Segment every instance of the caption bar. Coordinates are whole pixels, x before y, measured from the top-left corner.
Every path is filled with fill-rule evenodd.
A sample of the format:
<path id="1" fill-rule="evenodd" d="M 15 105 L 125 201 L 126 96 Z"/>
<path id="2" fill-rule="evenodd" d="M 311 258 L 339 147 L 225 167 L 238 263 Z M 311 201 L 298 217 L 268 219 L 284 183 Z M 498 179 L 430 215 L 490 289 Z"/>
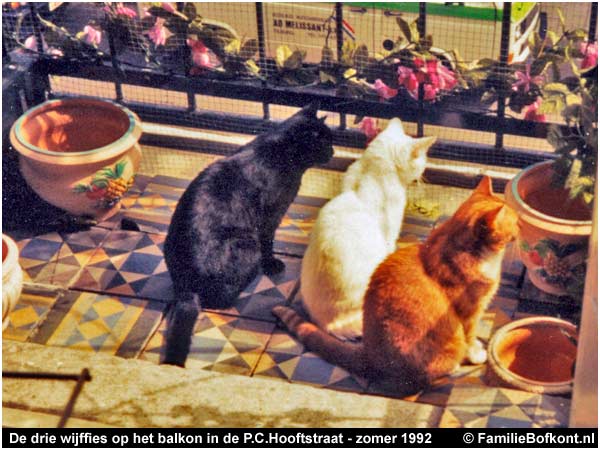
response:
<path id="1" fill-rule="evenodd" d="M 86 447 L 129 448 L 144 446 L 161 448 L 180 447 L 200 448 L 205 447 L 259 447 L 264 448 L 309 447 L 402 447 L 406 448 L 435 447 L 489 448 L 500 447 L 528 448 L 545 447 L 561 447 L 598 448 L 598 429 L 554 429 L 550 430 L 494 429 L 474 429 L 466 431 L 461 429 L 433 429 L 429 430 L 401 429 L 185 429 L 181 430 L 133 429 L 11 429 L 3 428 L 3 448 L 29 448 L 58 446 L 68 448 Z"/>

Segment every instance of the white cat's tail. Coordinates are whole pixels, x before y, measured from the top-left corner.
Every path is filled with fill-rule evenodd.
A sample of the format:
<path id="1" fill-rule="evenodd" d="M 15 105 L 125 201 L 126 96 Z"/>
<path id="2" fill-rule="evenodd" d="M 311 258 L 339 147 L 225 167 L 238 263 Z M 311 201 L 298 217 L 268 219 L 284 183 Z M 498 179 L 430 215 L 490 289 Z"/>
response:
<path id="1" fill-rule="evenodd" d="M 273 308 L 272 312 L 285 326 L 294 335 L 310 350 L 316 352 L 329 362 L 342 367 L 353 373 L 363 376 L 368 376 L 365 361 L 362 343 L 355 343 L 339 340 L 311 323 L 305 320 L 297 313 L 292 308 L 283 306 L 277 306 Z"/>

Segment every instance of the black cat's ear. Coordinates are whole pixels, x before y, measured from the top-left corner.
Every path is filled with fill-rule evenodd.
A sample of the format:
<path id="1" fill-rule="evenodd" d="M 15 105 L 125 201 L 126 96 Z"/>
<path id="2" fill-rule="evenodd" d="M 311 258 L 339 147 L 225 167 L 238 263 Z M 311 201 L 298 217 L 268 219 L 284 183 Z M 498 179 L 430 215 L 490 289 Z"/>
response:
<path id="1" fill-rule="evenodd" d="M 302 112 L 305 116 L 312 117 L 316 117 L 317 112 L 319 108 L 319 102 L 315 101 L 314 101 L 302 108 Z"/>
<path id="2" fill-rule="evenodd" d="M 325 122 L 327 118 L 327 115 L 325 115 L 323 116 L 318 118 L 318 120 L 322 122 L 322 123 L 326 123 Z"/>

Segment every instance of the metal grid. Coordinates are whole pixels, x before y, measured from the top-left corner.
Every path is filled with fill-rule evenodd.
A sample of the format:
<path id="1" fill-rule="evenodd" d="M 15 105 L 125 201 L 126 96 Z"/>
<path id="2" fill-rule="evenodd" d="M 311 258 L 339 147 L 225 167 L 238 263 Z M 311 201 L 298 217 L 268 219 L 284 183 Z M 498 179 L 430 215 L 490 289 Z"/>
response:
<path id="1" fill-rule="evenodd" d="M 227 125 L 218 114 L 191 115 L 186 113 L 223 113 L 229 116 L 245 116 L 254 120 L 251 132 L 263 131 L 260 119 L 282 120 L 298 109 L 290 105 L 289 98 L 268 94 L 269 103 L 236 98 L 225 98 L 218 93 L 203 92 L 198 86 L 212 87 L 212 77 L 228 82 L 230 60 L 207 49 L 208 59 L 200 59 L 192 41 L 196 38 L 210 40 L 210 35 L 194 34 L 188 24 L 185 33 L 173 26 L 181 15 L 190 19 L 195 17 L 237 39 L 240 49 L 251 41 L 249 57 L 260 69 L 259 77 L 246 76 L 254 81 L 253 89 L 289 87 L 294 85 L 281 67 L 281 47 L 289 48 L 288 59 L 297 51 L 301 56 L 302 65 L 316 74 L 322 67 L 323 46 L 329 47 L 333 60 L 345 59 L 348 49 L 354 49 L 354 62 L 368 66 L 370 61 L 383 55 L 390 43 L 398 43 L 406 32 L 400 25 L 400 18 L 407 24 L 414 22 L 421 36 L 433 34 L 433 46 L 456 51 L 462 57 L 454 63 L 468 63 L 474 58 L 502 56 L 507 62 L 514 44 L 508 37 L 515 23 L 509 22 L 503 35 L 497 18 L 504 11 L 495 11 L 494 19 L 478 20 L 444 16 L 440 8 L 454 8 L 454 5 L 417 4 L 405 11 L 385 6 L 375 7 L 358 4 L 321 3 L 311 4 L 287 3 L 201 3 L 187 4 L 115 3 L 109 7 L 98 4 L 70 3 L 57 10 L 52 20 L 72 35 L 83 33 L 98 53 L 98 71 L 107 80 L 111 78 L 110 65 L 114 66 L 113 89 L 109 81 L 93 81 L 82 78 L 50 76 L 50 91 L 53 95 L 82 94 L 114 99 L 132 106 L 145 105 L 143 112 L 146 120 L 240 132 L 239 121 Z M 513 147 L 536 150 L 551 150 L 545 140 L 526 136 L 525 126 L 516 135 L 493 133 L 496 117 L 523 117 L 494 104 L 488 113 L 477 112 L 487 125 L 464 130 L 459 122 L 445 127 L 444 113 L 464 114 L 472 106 L 454 98 L 450 93 L 431 102 L 425 100 L 421 82 L 417 99 L 404 98 L 380 104 L 383 116 L 402 115 L 408 134 L 435 134 L 441 139 L 487 145 L 492 148 Z M 581 26 L 589 20 L 590 4 L 570 3 L 567 26 Z M 356 116 L 329 112 L 327 122 L 331 127 L 359 129 Z M 487 164 L 510 161 L 512 156 L 484 150 L 474 159 Z M 140 68 L 150 75 L 137 77 L 143 84 L 121 82 L 120 70 Z M 467 147 L 463 150 L 455 146 L 452 151 L 453 158 L 468 160 L 473 159 L 473 148 Z M 547 14 L 550 29 L 556 22 L 556 5 L 541 4 L 541 11 Z M 15 25 L 14 14 L 4 8 L 3 32 L 9 32 Z M 343 110 L 354 113 L 366 105 L 349 97 Z M 27 19 L 18 34 L 36 33 L 36 21 Z M 361 145 L 361 140 L 348 135 L 343 145 Z M 366 83 L 372 83 L 377 74 L 370 73 L 366 67 Z M 111 28 L 107 29 L 106 19 L 118 17 Z M 150 74 L 163 75 L 152 86 Z M 377 104 L 371 103 L 368 110 L 377 115 Z M 43 10 L 38 27 L 45 26 Z M 481 123 L 472 117 L 464 123 Z M 92 66 L 87 72 L 93 77 L 96 72 Z M 386 119 L 379 119 L 380 127 L 385 127 Z M 312 89 L 311 95 L 318 97 L 319 90 Z M 408 63 L 401 58 L 395 64 Z M 119 22 L 126 33 L 119 32 Z M 358 50 L 364 44 L 367 51 Z M 433 118 L 435 125 L 426 123 Z"/>

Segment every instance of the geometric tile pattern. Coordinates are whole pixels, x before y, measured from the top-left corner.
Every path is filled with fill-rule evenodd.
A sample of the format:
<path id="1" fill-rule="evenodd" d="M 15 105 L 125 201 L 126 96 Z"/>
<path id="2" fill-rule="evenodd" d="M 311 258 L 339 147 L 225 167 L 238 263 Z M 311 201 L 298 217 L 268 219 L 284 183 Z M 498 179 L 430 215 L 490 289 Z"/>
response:
<path id="1" fill-rule="evenodd" d="M 159 325 L 164 309 L 164 304 L 140 299 L 125 298 L 78 291 L 69 291 L 59 298 L 50 312 L 30 339 L 31 342 L 54 346 L 66 347 L 97 352 L 105 352 L 124 357 L 132 358 L 138 356 L 151 335 Z"/>
<path id="2" fill-rule="evenodd" d="M 541 427 L 568 427 L 568 412 L 570 408 L 570 400 L 563 397 L 536 394 L 512 389 L 458 385 L 453 388 L 440 422 L 439 427 L 487 427 L 491 428 L 508 427 L 522 428 Z"/>
<path id="3" fill-rule="evenodd" d="M 13 340 L 22 342 L 26 341 L 34 330 L 43 320 L 58 298 L 60 292 L 37 290 L 24 286 L 20 297 L 13 310 L 9 315 L 9 322 L 7 327 L 2 334 L 3 339 Z"/>
<path id="4" fill-rule="evenodd" d="M 280 378 L 293 382 L 297 382 L 331 389 L 364 393 L 369 382 L 337 366 L 331 364 L 314 353 L 309 351 L 294 337 L 290 336 L 287 331 L 276 329 L 271 337 L 265 352 L 260 360 L 254 376 L 264 376 Z M 301 315 L 307 319 L 308 315 L 302 306 L 299 292 L 292 301 L 291 306 Z"/>
<path id="5" fill-rule="evenodd" d="M 277 329 L 272 335 L 265 352 L 259 361 L 253 376 L 263 376 L 281 378 L 289 381 L 340 390 L 362 393 L 366 392 L 367 382 L 341 368 L 327 362 L 314 353 L 307 351 L 301 343 L 284 331 Z"/>
<path id="6" fill-rule="evenodd" d="M 186 363 L 186 368 L 211 370 L 215 371 L 245 375 L 249 376 L 254 369 L 275 327 L 273 323 L 208 312 L 202 312 L 198 317 L 195 327 L 189 354 Z M 161 324 L 158 332 L 154 334 L 143 352 L 140 358 L 158 363 L 166 329 L 166 319 Z"/>
<path id="7" fill-rule="evenodd" d="M 122 201 L 122 208 L 114 217 L 88 230 L 75 233 L 48 233 L 37 236 L 17 232 L 11 234 L 21 250 L 20 261 L 25 281 L 72 290 L 32 290 L 26 286 L 3 334 L 3 338 L 113 353 L 125 357 L 138 357 L 158 363 L 166 326 L 165 311 L 173 297 L 172 284 L 164 262 L 162 249 L 171 216 L 179 198 L 190 181 L 167 177 L 145 177 L 140 175 Z M 374 395 L 395 396 L 393 389 L 381 383 L 369 383 L 323 360 L 275 325 L 275 319 L 270 312 L 273 306 L 288 303 L 304 315 L 298 294 L 301 259 L 320 208 L 327 200 L 299 195 L 287 211 L 277 232 L 274 247 L 287 268 L 283 273 L 270 276 L 259 274 L 228 310 L 202 310 L 195 327 L 187 367 L 264 377 L 272 377 L 315 386 Z M 427 389 L 404 399 L 444 407 L 440 426 L 566 426 L 568 422 L 569 399 L 535 394 L 486 385 L 485 366 L 463 365 L 454 373 L 437 381 Z M 534 314 L 557 315 L 577 323 L 579 310 L 564 300 L 541 295 L 532 288 L 514 246 L 507 249 L 503 262 L 500 288 L 478 325 L 477 336 L 486 344 L 496 329 L 514 319 Z M 398 246 L 421 242 L 444 218 L 434 221 L 406 212 Z M 134 222 L 141 231 L 126 231 L 124 218 Z"/>
<path id="8" fill-rule="evenodd" d="M 172 299 L 172 283 L 163 258 L 163 243 L 166 235 L 119 230 L 113 230 L 105 240 L 102 246 L 98 247 L 82 271 L 78 279 L 74 282 L 73 287 L 78 289 L 165 301 Z"/>
<path id="9" fill-rule="evenodd" d="M 20 252 L 19 262 L 23 271 L 24 281 L 58 286 L 67 287 L 90 258 L 94 251 L 102 242 L 108 233 L 105 229 L 98 227 L 92 227 L 87 230 L 72 233 L 52 232 L 37 236 L 21 235 L 16 235 L 17 242 Z"/>

